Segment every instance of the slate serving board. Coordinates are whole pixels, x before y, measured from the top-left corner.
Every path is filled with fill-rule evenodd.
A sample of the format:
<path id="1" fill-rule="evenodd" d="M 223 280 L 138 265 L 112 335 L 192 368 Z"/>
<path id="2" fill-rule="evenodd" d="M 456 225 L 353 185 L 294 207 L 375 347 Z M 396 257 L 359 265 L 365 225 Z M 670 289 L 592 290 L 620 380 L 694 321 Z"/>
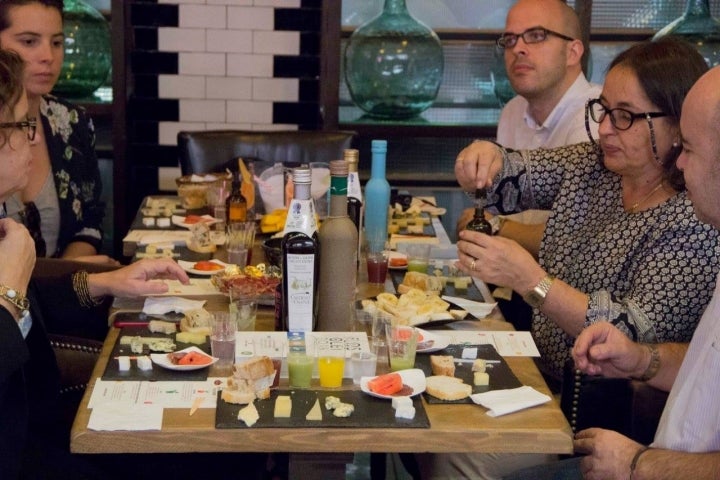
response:
<path id="1" fill-rule="evenodd" d="M 477 386 L 473 385 L 472 363 L 456 363 L 455 377 L 460 378 L 466 383 L 473 386 L 472 394 L 481 393 L 488 391 L 515 388 L 523 386 L 514 374 L 502 356 L 499 355 L 493 345 L 483 344 L 479 345 L 450 345 L 445 349 L 426 355 L 417 355 L 415 367 L 422 369 L 427 377 L 433 375 L 430 360 L 430 355 L 451 355 L 456 358 L 461 358 L 464 348 L 478 348 L 477 358 L 488 360 L 498 360 L 501 362 L 489 364 L 486 370 L 490 378 L 490 386 Z M 430 404 L 445 403 L 473 403 L 470 398 L 454 401 L 441 400 L 424 391 L 425 401 Z"/>
<path id="2" fill-rule="evenodd" d="M 357 390 L 316 390 L 284 389 L 272 390 L 270 399 L 254 401 L 255 405 L 261 419 L 251 427 L 247 427 L 244 422 L 237 418 L 238 412 L 244 405 L 229 404 L 222 400 L 218 394 L 216 413 L 216 429 L 248 428 L 336 427 L 341 428 L 430 428 L 430 423 L 419 395 L 413 397 L 413 404 L 417 412 L 413 420 L 394 418 L 395 411 L 392 407 L 391 400 L 376 398 Z M 335 417 L 331 411 L 325 409 L 324 403 L 327 396 L 337 396 L 342 402 L 354 404 L 355 409 L 352 415 L 346 418 Z M 290 395 L 292 399 L 291 418 L 274 418 L 275 399 L 280 395 Z M 305 417 L 317 399 L 319 399 L 323 417 L 322 421 L 307 421 Z"/>
<path id="3" fill-rule="evenodd" d="M 123 355 L 136 356 L 137 354 L 131 352 L 130 345 L 120 345 L 120 339 L 124 336 L 133 336 L 137 335 L 145 337 L 172 338 L 177 347 L 177 351 L 194 345 L 210 355 L 210 348 L 209 337 L 206 337 L 206 342 L 201 345 L 183 343 L 174 341 L 174 335 L 168 335 L 160 333 L 152 333 L 145 327 L 123 327 L 113 348 L 112 354 L 108 362 L 102 380 L 161 381 L 202 381 L 207 380 L 208 368 L 186 371 L 180 371 L 170 370 L 153 363 L 153 370 L 143 371 L 138 368 L 135 360 L 130 361 L 130 371 L 119 371 L 118 362 L 115 357 Z M 148 356 L 150 352 L 145 344 L 143 354 Z"/>
<path id="4" fill-rule="evenodd" d="M 467 289 L 463 290 L 457 290 L 454 285 L 454 282 L 448 280 L 440 295 L 446 295 L 460 297 L 473 301 L 484 302 L 486 301 L 477 287 L 474 282 L 470 282 Z M 407 270 L 389 269 L 388 274 L 390 277 L 396 290 L 403 280 Z M 434 268 L 431 260 L 427 274 L 434 275 L 433 270 Z M 445 274 L 449 273 L 446 265 L 443 269 Z"/>

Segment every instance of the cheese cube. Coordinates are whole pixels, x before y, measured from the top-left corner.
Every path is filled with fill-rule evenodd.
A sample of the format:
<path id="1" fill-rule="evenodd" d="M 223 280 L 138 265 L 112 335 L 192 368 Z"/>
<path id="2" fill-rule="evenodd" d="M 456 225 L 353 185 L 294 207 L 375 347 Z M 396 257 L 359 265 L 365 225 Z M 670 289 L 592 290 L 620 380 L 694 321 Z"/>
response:
<path id="1" fill-rule="evenodd" d="M 291 414 L 292 404 L 291 396 L 281 395 L 276 398 L 274 412 L 274 418 L 290 418 Z"/>
<path id="2" fill-rule="evenodd" d="M 138 368 L 142 371 L 148 371 L 152 370 L 152 362 L 150 358 L 151 357 L 144 355 L 146 356 L 141 356 L 137 357 L 137 364 Z"/>
<path id="3" fill-rule="evenodd" d="M 489 374 L 485 372 L 474 372 L 474 379 L 473 381 L 474 385 L 479 386 L 485 386 L 489 385 Z"/>
<path id="4" fill-rule="evenodd" d="M 468 348 L 463 348 L 461 356 L 462 359 L 473 359 L 477 358 L 478 348 L 476 347 L 466 347 Z"/>
<path id="5" fill-rule="evenodd" d="M 398 418 L 409 419 L 413 419 L 416 411 L 413 405 L 410 406 L 403 406 L 396 409 L 395 413 L 395 417 Z"/>
<path id="6" fill-rule="evenodd" d="M 412 406 L 413 404 L 412 400 L 410 397 L 406 396 L 399 396 L 397 397 L 393 397 L 392 400 L 392 408 L 397 409 L 403 407 Z"/>
<path id="7" fill-rule="evenodd" d="M 119 356 L 118 359 L 118 367 L 119 371 L 129 371 L 130 369 L 130 357 L 128 356 Z"/>
<path id="8" fill-rule="evenodd" d="M 484 359 L 476 359 L 473 363 L 472 367 L 472 371 L 475 372 L 485 372 L 486 370 L 486 363 Z"/>
<path id="9" fill-rule="evenodd" d="M 180 332 L 176 334 L 176 341 L 182 343 L 204 344 L 206 340 L 206 335 L 201 333 L 185 332 Z"/>

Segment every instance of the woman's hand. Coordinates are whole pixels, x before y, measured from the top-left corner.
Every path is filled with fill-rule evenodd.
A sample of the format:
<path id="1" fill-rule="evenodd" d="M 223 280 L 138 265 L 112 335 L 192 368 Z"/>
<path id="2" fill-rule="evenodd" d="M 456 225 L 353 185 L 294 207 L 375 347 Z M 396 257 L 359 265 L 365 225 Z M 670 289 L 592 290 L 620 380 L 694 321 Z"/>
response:
<path id="1" fill-rule="evenodd" d="M 529 252 L 523 248 L 515 241 L 505 238 L 465 230 L 459 233 L 458 250 L 459 261 L 456 265 L 464 272 L 477 277 L 488 283 L 511 288 L 522 295 L 533 288 L 545 275 L 544 271 Z"/>
<path id="2" fill-rule="evenodd" d="M 167 259 L 144 259 L 118 270 L 88 275 L 88 287 L 91 296 L 95 298 L 108 295 L 124 297 L 135 297 L 145 295 L 166 293 L 169 287 L 166 283 L 158 280 L 165 279 L 179 280 L 183 284 L 189 284 L 189 278 L 187 274 L 174 260 Z"/>
<path id="3" fill-rule="evenodd" d="M 119 266 L 122 264 L 120 262 L 106 255 L 100 254 L 95 255 L 91 255 L 74 257 L 71 259 L 74 261 L 90 263 L 105 265 L 115 266 Z"/>
<path id="4" fill-rule="evenodd" d="M 25 294 L 34 268 L 36 259 L 34 242 L 27 229 L 22 225 L 9 218 L 0 219 L 0 253 L 5 260 L 0 268 L 0 283 Z"/>
<path id="5" fill-rule="evenodd" d="M 458 182 L 463 190 L 473 192 L 479 188 L 486 188 L 491 186 L 493 180 L 502 167 L 503 161 L 503 151 L 498 145 L 491 142 L 477 140 L 470 144 L 459 153 L 456 159 L 455 168 L 455 174 Z"/>

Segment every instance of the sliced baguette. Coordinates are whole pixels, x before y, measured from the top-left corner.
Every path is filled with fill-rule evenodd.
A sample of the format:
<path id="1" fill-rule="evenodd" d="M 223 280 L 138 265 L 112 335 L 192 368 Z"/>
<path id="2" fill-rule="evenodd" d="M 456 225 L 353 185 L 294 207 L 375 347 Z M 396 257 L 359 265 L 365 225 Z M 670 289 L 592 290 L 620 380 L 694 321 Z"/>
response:
<path id="1" fill-rule="evenodd" d="M 472 392 L 472 386 L 464 383 L 459 378 L 440 375 L 436 375 L 426 378 L 426 391 L 431 395 L 442 400 L 450 401 L 457 400 L 461 400 L 468 397 Z"/>
<path id="2" fill-rule="evenodd" d="M 433 375 L 439 375 L 444 376 L 453 377 L 455 373 L 455 365 L 453 362 L 453 357 L 449 355 L 430 355 L 430 361 Z"/>

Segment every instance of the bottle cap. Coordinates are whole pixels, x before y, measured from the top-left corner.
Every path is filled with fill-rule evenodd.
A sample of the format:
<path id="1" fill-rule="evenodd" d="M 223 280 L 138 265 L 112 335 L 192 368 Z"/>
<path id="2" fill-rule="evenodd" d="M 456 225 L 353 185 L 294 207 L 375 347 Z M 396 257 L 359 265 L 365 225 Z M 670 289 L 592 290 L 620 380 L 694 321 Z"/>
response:
<path id="1" fill-rule="evenodd" d="M 385 140 L 372 140 L 371 145 L 371 151 L 374 153 L 386 153 L 387 151 L 387 141 Z"/>
<path id="2" fill-rule="evenodd" d="M 352 168 L 353 164 L 356 165 L 359 163 L 359 150 L 355 149 L 345 149 L 344 152 L 344 160 L 348 163 L 350 168 Z"/>
<path id="3" fill-rule="evenodd" d="M 331 176 L 348 176 L 348 163 L 344 160 L 334 160 L 329 162 L 330 172 Z"/>
<path id="4" fill-rule="evenodd" d="M 300 167 L 293 169 L 293 182 L 300 184 L 311 184 L 311 180 L 312 178 L 311 173 L 311 169 L 307 167 Z"/>

